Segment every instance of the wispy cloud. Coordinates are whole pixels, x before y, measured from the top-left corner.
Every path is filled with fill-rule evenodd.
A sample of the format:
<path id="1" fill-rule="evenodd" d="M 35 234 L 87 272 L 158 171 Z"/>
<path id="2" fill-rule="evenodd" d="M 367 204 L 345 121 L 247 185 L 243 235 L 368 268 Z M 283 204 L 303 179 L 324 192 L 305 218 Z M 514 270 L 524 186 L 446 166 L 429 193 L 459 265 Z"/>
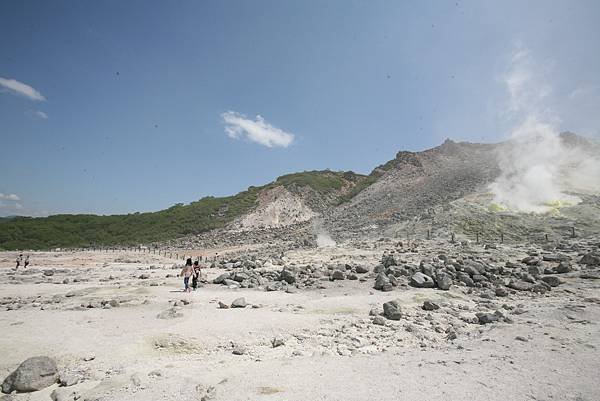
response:
<path id="1" fill-rule="evenodd" d="M 46 99 L 39 91 L 28 85 L 14 79 L 9 79 L 0 77 L 0 87 L 10 91 L 11 93 L 20 95 L 36 101 L 45 101 Z"/>
<path id="2" fill-rule="evenodd" d="M 8 194 L 6 195 L 2 193 L 0 193 L 0 200 L 6 200 L 15 201 L 19 201 L 20 199 L 20 197 L 18 195 L 14 194 Z"/>
<path id="3" fill-rule="evenodd" d="M 43 119 L 48 119 L 48 115 L 45 112 L 41 111 L 35 111 L 34 114 L 37 117 Z"/>
<path id="4" fill-rule="evenodd" d="M 264 118 L 259 115 L 256 116 L 256 120 L 249 119 L 239 113 L 232 111 L 228 111 L 221 115 L 225 124 L 225 131 L 228 136 L 235 139 L 244 138 L 270 148 L 275 147 L 287 147 L 294 141 L 294 134 L 282 130 L 269 124 Z"/>

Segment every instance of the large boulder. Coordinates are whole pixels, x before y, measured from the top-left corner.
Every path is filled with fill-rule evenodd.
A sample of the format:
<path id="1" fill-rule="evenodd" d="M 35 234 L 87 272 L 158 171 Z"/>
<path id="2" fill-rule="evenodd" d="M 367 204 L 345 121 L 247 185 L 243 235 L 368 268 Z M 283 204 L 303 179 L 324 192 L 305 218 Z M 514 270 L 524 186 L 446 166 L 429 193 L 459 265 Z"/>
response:
<path id="1" fill-rule="evenodd" d="M 248 304 L 245 299 L 246 298 L 241 297 L 234 300 L 231 305 L 231 308 L 245 308 Z"/>
<path id="2" fill-rule="evenodd" d="M 397 300 L 393 300 L 391 301 L 385 302 L 383 305 L 384 315 L 387 319 L 394 320 L 400 320 L 402 316 L 402 312 L 400 302 Z"/>
<path id="3" fill-rule="evenodd" d="M 437 275 L 436 279 L 436 283 L 439 289 L 444 290 L 449 290 L 449 289 L 452 284 L 452 279 L 450 275 L 443 273 L 441 273 Z"/>
<path id="4" fill-rule="evenodd" d="M 588 253 L 582 257 L 579 263 L 584 264 L 590 266 L 600 266 L 600 253 Z"/>
<path id="5" fill-rule="evenodd" d="M 215 284 L 222 284 L 225 280 L 230 278 L 230 274 L 228 273 L 223 273 L 214 279 L 213 282 Z"/>
<path id="6" fill-rule="evenodd" d="M 334 270 L 330 276 L 332 280 L 344 280 L 345 278 L 345 273 L 342 271 L 338 270 Z"/>
<path id="7" fill-rule="evenodd" d="M 385 274 L 384 272 L 380 272 L 376 278 L 374 286 L 374 289 L 384 291 L 391 291 L 392 289 L 392 285 L 389 279 Z"/>
<path id="8" fill-rule="evenodd" d="M 29 392 L 41 390 L 57 382 L 59 378 L 59 375 L 56 363 L 53 359 L 45 356 L 36 356 L 28 359 L 21 363 L 16 370 L 6 377 L 2 385 L 2 392 L 7 394 L 14 391 L 21 392 Z"/>
<path id="9" fill-rule="evenodd" d="M 359 265 L 355 268 L 356 273 L 362 274 L 367 273 L 369 272 L 369 268 L 365 266 Z"/>
<path id="10" fill-rule="evenodd" d="M 411 276 L 410 282 L 410 286 L 411 285 L 418 288 L 431 288 L 435 286 L 435 282 L 434 281 L 431 277 L 420 272 L 418 272 Z"/>
<path id="11" fill-rule="evenodd" d="M 296 276 L 292 271 L 285 269 L 283 269 L 280 273 L 278 279 L 280 281 L 284 281 L 288 283 L 288 284 L 292 284 L 296 282 Z"/>

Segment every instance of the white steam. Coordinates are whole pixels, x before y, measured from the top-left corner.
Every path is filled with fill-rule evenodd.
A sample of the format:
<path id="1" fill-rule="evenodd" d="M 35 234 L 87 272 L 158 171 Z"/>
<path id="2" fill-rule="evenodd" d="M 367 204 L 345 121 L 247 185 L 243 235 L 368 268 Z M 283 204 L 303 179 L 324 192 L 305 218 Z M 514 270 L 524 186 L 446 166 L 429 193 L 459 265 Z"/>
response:
<path id="1" fill-rule="evenodd" d="M 501 173 L 497 180 L 489 186 L 494 196 L 494 202 L 506 208 L 519 211 L 541 213 L 546 212 L 557 206 L 580 203 L 581 199 L 567 192 L 594 192 L 600 190 L 600 159 L 598 154 L 575 140 L 562 139 L 553 122 L 558 119 L 549 109 L 544 108 L 545 100 L 552 91 L 544 79 L 543 70 L 536 65 L 527 50 L 520 49 L 513 55 L 509 72 L 504 78 L 509 96 L 508 113 L 521 121 L 512 132 L 510 140 L 501 146 L 498 156 L 498 160 Z"/>
<path id="2" fill-rule="evenodd" d="M 336 242 L 332 239 L 330 235 L 325 232 L 322 232 L 317 234 L 317 245 L 319 248 L 326 247 L 334 247 L 336 246 Z"/>
<path id="3" fill-rule="evenodd" d="M 328 234 L 326 229 L 323 226 L 323 222 L 316 218 L 313 222 L 313 231 L 316 236 L 317 245 L 319 248 L 328 247 L 334 247 L 337 245 L 335 240 Z"/>

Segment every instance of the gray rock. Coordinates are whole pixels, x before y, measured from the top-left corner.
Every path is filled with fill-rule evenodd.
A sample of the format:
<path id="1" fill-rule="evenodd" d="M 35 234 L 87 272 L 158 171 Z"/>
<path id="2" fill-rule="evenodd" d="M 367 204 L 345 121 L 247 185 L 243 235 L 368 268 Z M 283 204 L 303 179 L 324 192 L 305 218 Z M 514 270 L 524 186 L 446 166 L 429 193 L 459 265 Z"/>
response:
<path id="1" fill-rule="evenodd" d="M 556 287 L 560 285 L 561 283 L 561 281 L 558 277 L 554 276 L 545 276 L 541 277 L 541 280 L 552 287 Z"/>
<path id="2" fill-rule="evenodd" d="M 441 307 L 436 303 L 428 300 L 424 302 L 422 306 L 422 309 L 427 311 L 431 311 L 439 309 Z"/>
<path id="3" fill-rule="evenodd" d="M 272 347 L 275 348 L 281 346 L 282 346 L 285 344 L 285 340 L 281 337 L 274 337 L 271 341 Z"/>
<path id="4" fill-rule="evenodd" d="M 400 320 L 402 316 L 402 312 L 400 302 L 399 300 L 393 300 L 391 301 L 385 302 L 383 305 L 384 315 L 387 319 L 394 320 Z"/>
<path id="5" fill-rule="evenodd" d="M 140 275 L 137 277 L 140 279 L 148 279 L 150 278 L 150 274 L 146 273 L 144 273 Z"/>
<path id="6" fill-rule="evenodd" d="M 232 353 L 235 355 L 243 355 L 247 353 L 247 351 L 245 347 L 241 345 L 237 345 L 233 347 Z"/>
<path id="7" fill-rule="evenodd" d="M 248 304 L 245 299 L 246 298 L 241 297 L 234 300 L 231 305 L 231 308 L 244 308 L 249 305 Z"/>
<path id="8" fill-rule="evenodd" d="M 479 312 L 480 313 L 476 313 L 477 319 L 478 317 L 479 324 L 487 324 L 495 322 L 499 320 L 499 316 L 495 314 L 491 313 Z"/>
<path id="9" fill-rule="evenodd" d="M 558 266 L 555 269 L 556 272 L 560 274 L 565 273 L 572 271 L 572 267 L 571 267 L 570 263 L 566 262 L 560 262 Z"/>
<path id="10" fill-rule="evenodd" d="M 171 319 L 183 317 L 183 313 L 181 313 L 177 308 L 173 307 L 159 313 L 157 316 L 158 319 Z"/>
<path id="11" fill-rule="evenodd" d="M 369 315 L 372 316 L 378 316 L 382 314 L 384 312 L 381 309 L 377 308 L 373 308 L 369 311 Z"/>
<path id="12" fill-rule="evenodd" d="M 509 284 L 508 285 L 509 288 L 519 291 L 529 291 L 533 288 L 533 284 L 518 280 L 511 280 Z"/>
<path id="13" fill-rule="evenodd" d="M 344 280 L 345 278 L 345 273 L 339 270 L 334 270 L 331 275 L 331 279 L 334 280 Z"/>
<path id="14" fill-rule="evenodd" d="M 218 304 L 219 309 L 229 309 L 229 305 L 226 304 L 221 301 L 219 301 Z"/>
<path id="15" fill-rule="evenodd" d="M 591 253 L 591 252 L 586 254 L 581 258 L 579 262 L 580 264 L 584 264 L 590 266 L 600 266 L 600 253 Z"/>
<path id="16" fill-rule="evenodd" d="M 284 269 L 280 272 L 279 276 L 279 280 L 287 282 L 288 284 L 292 284 L 296 282 L 296 277 L 294 273 L 289 270 L 285 269 Z"/>
<path id="17" fill-rule="evenodd" d="M 349 280 L 357 280 L 360 278 L 356 275 L 358 274 L 352 273 L 348 273 L 346 277 Z"/>
<path id="18" fill-rule="evenodd" d="M 67 372 L 65 373 L 61 373 L 60 376 L 60 386 L 65 387 L 67 387 L 72 386 L 77 384 L 82 380 L 82 376 L 71 372 Z"/>
<path id="19" fill-rule="evenodd" d="M 436 279 L 436 283 L 439 289 L 444 290 L 449 290 L 452 284 L 452 279 L 449 274 L 442 273 L 438 274 Z"/>
<path id="20" fill-rule="evenodd" d="M 54 274 L 54 270 L 44 270 L 43 273 L 44 276 L 53 276 Z"/>
<path id="21" fill-rule="evenodd" d="M 368 273 L 370 271 L 368 267 L 360 265 L 357 265 L 355 269 L 356 273 L 361 274 Z"/>
<path id="22" fill-rule="evenodd" d="M 501 287 L 497 287 L 495 290 L 495 295 L 499 297 L 504 297 L 508 296 L 508 290 L 505 289 L 507 288 Z"/>
<path id="23" fill-rule="evenodd" d="M 391 291 L 392 289 L 392 285 L 387 277 L 384 272 L 380 272 L 376 278 L 375 282 L 374 289 L 382 291 Z"/>
<path id="24" fill-rule="evenodd" d="M 229 279 L 230 275 L 229 273 L 224 273 L 213 279 L 213 283 L 216 284 L 221 284 L 223 283 L 225 279 Z"/>
<path id="25" fill-rule="evenodd" d="M 28 392 L 37 391 L 56 383 L 59 377 L 57 366 L 54 360 L 45 356 L 36 356 L 28 359 L 21 363 L 10 375 L 6 377 L 2 384 L 2 392 L 9 394 L 14 391 L 21 392 Z"/>
<path id="26" fill-rule="evenodd" d="M 375 316 L 372 321 L 372 323 L 376 325 L 385 326 L 386 322 L 386 320 L 384 317 L 380 316 Z"/>
<path id="27" fill-rule="evenodd" d="M 410 279 L 410 285 L 411 285 L 418 288 L 431 288 L 435 286 L 435 284 L 432 278 L 420 272 L 416 272 L 418 273 L 413 274 Z"/>

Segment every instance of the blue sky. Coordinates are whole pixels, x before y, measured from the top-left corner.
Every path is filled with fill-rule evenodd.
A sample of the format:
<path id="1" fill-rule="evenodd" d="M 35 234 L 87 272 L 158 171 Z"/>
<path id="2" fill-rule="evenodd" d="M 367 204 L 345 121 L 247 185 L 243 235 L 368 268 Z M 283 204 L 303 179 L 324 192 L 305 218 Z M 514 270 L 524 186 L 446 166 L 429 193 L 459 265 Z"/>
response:
<path id="1" fill-rule="evenodd" d="M 511 107 L 511 86 L 522 82 L 514 75 L 515 54 L 527 54 L 528 85 L 545 93 L 537 106 L 561 129 L 600 138 L 600 1 L 578 1 L 500 2 L 484 1 L 190 1 L 168 2 L 134 1 L 4 1 L 0 5 L 0 214 L 117 213 L 157 210 L 210 195 L 229 195 L 289 172 L 317 169 L 352 170 L 363 173 L 394 157 L 398 150 L 421 150 L 438 145 L 446 138 L 489 143 L 507 138 L 522 113 Z"/>

